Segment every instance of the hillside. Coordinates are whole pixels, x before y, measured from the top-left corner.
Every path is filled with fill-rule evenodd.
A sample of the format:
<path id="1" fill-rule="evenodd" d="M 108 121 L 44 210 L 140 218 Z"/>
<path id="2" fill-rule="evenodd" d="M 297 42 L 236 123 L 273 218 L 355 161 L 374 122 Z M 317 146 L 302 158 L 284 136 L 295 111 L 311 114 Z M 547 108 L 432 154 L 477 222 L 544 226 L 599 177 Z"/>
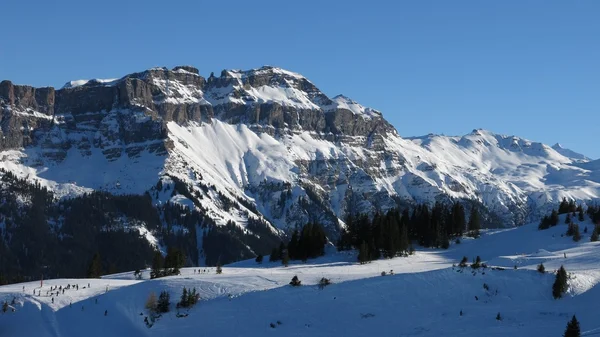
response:
<path id="1" fill-rule="evenodd" d="M 512 229 L 486 231 L 480 239 L 464 239 L 461 244 L 454 244 L 447 250 L 418 250 L 414 256 L 380 260 L 364 265 L 356 264 L 356 253 L 328 252 L 324 257 L 304 263 L 295 263 L 286 268 L 277 263 L 264 262 L 261 266 L 250 260 L 225 266 L 220 276 L 210 267 L 206 273 L 195 273 L 193 268 L 184 269 L 182 275 L 154 280 L 134 280 L 132 272 L 107 276 L 102 279 L 66 279 L 46 280 L 42 289 L 43 296 L 32 296 L 33 289 L 39 289 L 39 281 L 0 287 L 0 301 L 16 299 L 16 311 L 0 315 L 0 335 L 5 336 L 156 336 L 187 336 L 191 333 L 201 336 L 225 335 L 230 336 L 276 334 L 280 336 L 328 336 L 335 334 L 358 336 L 373 334 L 384 336 L 507 336 L 560 336 L 570 316 L 576 313 L 584 332 L 591 333 L 600 327 L 595 322 L 595 309 L 600 295 L 597 285 L 600 279 L 598 242 L 589 242 L 592 225 L 588 220 L 579 224 L 581 228 L 588 227 L 588 231 L 578 243 L 565 236 L 566 226 L 562 215 L 559 225 L 540 232 L 536 223 Z M 144 322 L 144 304 L 149 292 L 170 291 L 172 303 L 176 302 L 184 286 L 198 289 L 201 300 L 193 309 L 178 311 L 189 313 L 187 317 L 177 318 L 174 306 L 149 329 Z M 570 274 L 569 289 L 564 299 L 552 299 L 553 271 L 563 265 Z M 472 257 L 479 255 L 491 268 L 473 270 L 469 267 L 463 269 L 453 266 L 464 256 Z M 68 290 L 53 301 L 45 293 L 51 286 L 79 283 L 79 290 Z M 315 285 L 321 277 L 329 277 L 334 283 L 321 290 Z M 304 286 L 295 288 L 286 284 L 297 274 Z M 548 272 L 543 275 L 534 270 L 542 262 Z M 381 277 L 380 272 L 393 270 L 394 275 Z M 497 313 L 501 313 L 502 321 L 495 320 Z"/>
<path id="2" fill-rule="evenodd" d="M 62 89 L 36 88 L 4 81 L 0 82 L 0 153 L 2 173 L 2 189 L 7 197 L 0 219 L 3 236 L 0 251 L 9 252 L 8 262 L 0 261 L 0 274 L 18 275 L 25 280 L 49 265 L 54 276 L 81 276 L 93 254 L 129 256 L 112 251 L 106 233 L 144 252 L 130 261 L 103 260 L 106 270 L 121 271 L 149 264 L 152 250 L 164 251 L 175 244 L 185 251 L 189 265 L 214 265 L 217 261 L 230 262 L 266 253 L 296 228 L 310 222 L 322 223 L 333 242 L 338 236 L 348 214 L 384 212 L 393 208 L 406 209 L 422 203 L 461 201 L 468 209 L 481 208 L 485 227 L 512 227 L 536 220 L 565 197 L 585 202 L 597 200 L 600 194 L 600 169 L 594 162 L 544 144 L 478 129 L 467 135 L 454 137 L 435 135 L 403 139 L 381 113 L 342 95 L 330 98 L 303 75 L 270 66 L 249 70 L 223 70 L 219 76 L 212 74 L 205 79 L 195 67 L 181 66 L 172 69 L 154 68 L 117 78 L 69 81 Z M 58 247 L 43 257 L 41 249 L 29 255 L 25 246 L 32 251 L 44 246 Z M 31 240 L 18 235 L 34 230 L 41 234 Z M 61 262 L 69 267 L 61 271 L 56 261 L 65 261 L 65 257 L 81 260 Z M 126 205 L 132 203 L 139 205 L 137 212 Z M 33 190 L 45 195 L 34 199 Z M 26 217 L 35 210 L 36 218 Z"/>

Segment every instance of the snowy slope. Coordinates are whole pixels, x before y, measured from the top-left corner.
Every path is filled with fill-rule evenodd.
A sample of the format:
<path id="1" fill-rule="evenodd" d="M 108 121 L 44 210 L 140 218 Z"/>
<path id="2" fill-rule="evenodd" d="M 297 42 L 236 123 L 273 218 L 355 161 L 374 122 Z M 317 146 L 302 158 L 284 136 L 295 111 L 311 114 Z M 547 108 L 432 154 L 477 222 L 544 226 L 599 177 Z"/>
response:
<path id="1" fill-rule="evenodd" d="M 561 144 L 557 143 L 556 144 L 552 146 L 552 148 L 564 156 L 574 160 L 575 161 L 585 162 L 590 161 L 590 158 L 589 158 L 584 155 L 571 150 L 566 148 L 563 148 Z"/>
<path id="2" fill-rule="evenodd" d="M 213 335 L 251 336 L 275 333 L 280 336 L 362 336 L 374 334 L 382 336 L 551 336 L 560 335 L 571 315 L 576 314 L 581 323 L 582 331 L 590 333 L 600 328 L 595 317 L 595 309 L 600 298 L 600 272 L 598 243 L 591 243 L 587 233 L 579 243 L 561 235 L 567 230 L 562 217 L 559 225 L 544 231 L 537 231 L 537 223 L 514 229 L 487 232 L 478 240 L 466 239 L 445 251 L 420 250 L 412 257 L 381 260 L 365 265 L 357 265 L 355 253 L 329 253 L 324 257 L 304 263 L 294 263 L 286 268 L 276 263 L 257 264 L 253 261 L 245 261 L 224 267 L 223 274 L 217 276 L 211 267 L 199 274 L 192 268 L 184 269 L 181 276 L 141 281 L 133 280 L 132 273 L 117 274 L 94 280 L 46 280 L 40 296 L 32 296 L 32 291 L 39 288 L 39 281 L 0 287 L 0 300 L 16 300 L 16 311 L 0 315 L 0 331 L 3 336 L 163 336 Z M 153 327 L 147 328 L 143 322 L 145 300 L 150 292 L 170 291 L 172 303 L 176 302 L 183 286 L 200 291 L 201 300 L 197 306 L 188 311 L 189 316 L 177 319 L 174 304 L 171 312 L 161 317 Z M 552 272 L 563 265 L 570 274 L 569 290 L 565 298 L 554 300 L 551 295 Z M 490 266 L 503 266 L 505 270 L 486 269 L 477 271 L 453 267 L 464 255 L 473 259 L 477 254 Z M 68 290 L 53 300 L 44 293 L 53 285 L 79 284 L 79 290 Z M 321 291 L 315 285 L 321 277 L 329 277 L 334 283 Z M 295 289 L 286 284 L 297 274 L 304 286 Z M 534 270 L 539 263 L 544 263 L 548 272 L 543 275 Z M 383 277 L 377 275 L 392 269 L 396 275 Z M 502 321 L 495 320 L 497 312 L 501 314 Z M 592 226 L 588 221 L 579 227 Z"/>

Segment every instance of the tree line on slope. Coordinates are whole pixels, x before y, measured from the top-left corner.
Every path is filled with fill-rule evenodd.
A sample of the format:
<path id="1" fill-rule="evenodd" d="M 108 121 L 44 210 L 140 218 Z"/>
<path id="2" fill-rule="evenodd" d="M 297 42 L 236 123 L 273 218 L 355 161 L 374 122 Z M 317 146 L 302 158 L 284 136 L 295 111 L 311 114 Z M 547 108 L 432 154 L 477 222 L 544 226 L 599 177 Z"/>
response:
<path id="1" fill-rule="evenodd" d="M 371 221 L 364 213 L 356 216 L 349 216 L 346 221 L 346 228 L 342 233 L 338 245 L 338 250 L 344 250 L 355 249 L 359 251 L 358 260 L 363 263 L 383 257 L 390 258 L 400 255 L 407 255 L 413 253 L 412 242 L 416 242 L 423 247 L 431 247 L 448 249 L 450 239 L 459 238 L 465 234 L 478 238 L 481 226 L 481 218 L 477 207 L 472 207 L 467 221 L 464 207 L 460 202 L 456 202 L 451 205 L 445 205 L 441 203 L 437 203 L 430 209 L 427 204 L 420 204 L 412 210 L 412 214 L 406 209 L 401 213 L 396 209 L 391 210 L 384 214 L 376 213 Z"/>
<path id="2" fill-rule="evenodd" d="M 199 264 L 198 239 L 203 240 L 203 254 L 208 265 L 215 265 L 219 258 L 225 263 L 243 258 L 254 257 L 256 253 L 266 254 L 273 245 L 280 242 L 279 234 L 273 232 L 263 220 L 249 219 L 247 228 L 253 232 L 249 234 L 233 223 L 220 227 L 202 210 L 171 203 L 154 205 L 150 193 L 142 195 L 115 195 L 105 192 L 95 192 L 68 199 L 58 200 L 53 193 L 38 183 L 19 178 L 11 172 L 0 170 L 0 284 L 28 281 L 44 278 L 97 276 L 107 273 L 114 273 L 150 267 L 157 249 L 142 232 L 148 232 L 158 240 L 161 246 L 175 248 L 182 252 L 185 260 L 184 265 L 193 266 Z M 198 237 L 197 230 L 202 230 L 202 236 Z M 160 186 L 167 189 L 172 187 Z"/>

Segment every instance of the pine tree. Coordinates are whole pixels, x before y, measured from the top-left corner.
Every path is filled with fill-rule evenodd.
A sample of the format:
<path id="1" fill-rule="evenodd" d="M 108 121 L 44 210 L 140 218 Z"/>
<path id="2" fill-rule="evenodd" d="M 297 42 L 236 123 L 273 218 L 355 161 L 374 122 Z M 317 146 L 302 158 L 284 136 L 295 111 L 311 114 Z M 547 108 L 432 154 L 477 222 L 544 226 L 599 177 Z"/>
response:
<path id="1" fill-rule="evenodd" d="M 289 259 L 290 261 L 289 255 L 287 250 L 284 250 L 283 255 L 281 260 L 283 265 L 286 267 L 289 265 Z"/>
<path id="2" fill-rule="evenodd" d="M 162 268 L 163 270 L 164 261 L 163 257 L 161 253 L 157 251 L 154 255 L 152 263 L 152 267 L 150 275 L 151 275 L 151 278 L 155 278 L 162 277 L 163 273 Z"/>
<path id="3" fill-rule="evenodd" d="M 102 264 L 100 256 L 98 253 L 95 253 L 90 264 L 88 268 L 87 277 L 90 278 L 99 278 L 102 274 Z"/>
<path id="4" fill-rule="evenodd" d="M 159 296 L 159 297 L 157 305 L 157 310 L 155 310 L 159 313 L 164 313 L 169 312 L 170 300 L 170 296 L 168 292 L 163 290 Z"/>
<path id="5" fill-rule="evenodd" d="M 558 224 L 559 220 L 558 212 L 556 210 L 552 210 L 552 212 L 550 218 L 550 225 L 552 226 L 556 226 Z"/>
<path id="6" fill-rule="evenodd" d="M 465 256 L 464 255 L 459 264 L 460 267 L 466 267 L 468 262 L 468 258 Z"/>
<path id="7" fill-rule="evenodd" d="M 5 301 L 2 306 L 2 312 L 5 313 L 8 311 L 8 302 Z"/>
<path id="8" fill-rule="evenodd" d="M 360 247 L 358 255 L 358 260 L 361 264 L 365 264 L 366 263 L 370 260 L 369 257 L 369 248 L 366 242 L 363 241 Z"/>
<path id="9" fill-rule="evenodd" d="M 565 332 L 563 336 L 566 337 L 579 337 L 581 336 L 580 325 L 574 314 L 572 318 L 568 323 Z"/>
<path id="10" fill-rule="evenodd" d="M 563 198 L 559 206 L 558 211 L 559 214 L 562 214 L 570 212 L 569 203 L 570 202 L 567 202 L 566 198 Z"/>
<path id="11" fill-rule="evenodd" d="M 545 272 L 545 266 L 542 264 L 544 263 L 540 263 L 537 268 L 537 271 L 540 273 L 544 274 Z"/>
<path id="12" fill-rule="evenodd" d="M 222 274 L 222 267 L 219 261 L 216 266 L 216 274 Z"/>
<path id="13" fill-rule="evenodd" d="M 297 276 L 294 276 L 289 284 L 293 286 L 299 286 L 301 285 L 301 281 L 299 280 Z"/>
<path id="14" fill-rule="evenodd" d="M 481 265 L 481 260 L 480 256 L 477 256 L 475 262 L 470 266 L 475 269 L 476 269 L 480 267 Z"/>
<path id="15" fill-rule="evenodd" d="M 476 207 L 472 207 L 468 224 L 469 236 L 476 238 L 479 237 L 480 233 L 481 222 L 479 213 Z"/>
<path id="16" fill-rule="evenodd" d="M 556 299 L 561 298 L 563 294 L 567 291 L 568 287 L 567 280 L 568 278 L 567 273 L 563 266 L 561 266 L 557 273 L 555 281 L 552 288 L 552 293 L 554 298 Z"/>
<path id="17" fill-rule="evenodd" d="M 189 307 L 189 297 L 187 289 L 184 286 L 182 293 L 181 298 L 179 303 L 177 303 L 177 307 L 181 307 L 185 308 Z"/>
<path id="18" fill-rule="evenodd" d="M 499 312 L 498 311 L 496 318 L 496 320 L 501 321 L 502 319 L 502 318 Z"/>
<path id="19" fill-rule="evenodd" d="M 581 223 L 582 222 L 585 220 L 584 213 L 583 209 L 581 205 L 579 205 L 578 210 L 578 219 Z"/>
<path id="20" fill-rule="evenodd" d="M 573 241 L 577 242 L 581 240 L 581 235 L 579 230 L 579 226 L 577 225 L 575 225 L 575 230 L 573 236 Z"/>
<path id="21" fill-rule="evenodd" d="M 277 247 L 274 247 L 271 252 L 269 259 L 270 262 L 274 262 L 279 260 L 280 259 L 279 255 L 279 251 Z"/>
<path id="22" fill-rule="evenodd" d="M 180 269 L 184 266 L 185 260 L 185 256 L 182 251 L 174 247 L 170 247 L 164 260 L 164 267 L 166 275 L 180 275 Z"/>
<path id="23" fill-rule="evenodd" d="M 262 264 L 263 260 L 263 258 L 264 258 L 262 254 L 260 254 L 256 257 L 255 261 L 259 264 Z"/>
<path id="24" fill-rule="evenodd" d="M 568 212 L 565 220 L 565 224 L 570 224 L 572 221 L 570 212 L 569 214 Z"/>
<path id="25" fill-rule="evenodd" d="M 594 242 L 598 241 L 600 232 L 599 226 L 597 225 L 595 225 L 594 229 L 590 238 L 591 243 L 592 242 Z"/>

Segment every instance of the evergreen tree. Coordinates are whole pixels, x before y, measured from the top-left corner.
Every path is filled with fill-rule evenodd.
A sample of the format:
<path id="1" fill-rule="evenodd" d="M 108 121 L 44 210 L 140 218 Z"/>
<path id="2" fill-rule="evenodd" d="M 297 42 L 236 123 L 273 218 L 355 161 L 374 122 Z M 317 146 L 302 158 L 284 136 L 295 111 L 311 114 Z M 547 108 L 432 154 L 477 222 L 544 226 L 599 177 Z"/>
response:
<path id="1" fill-rule="evenodd" d="M 476 269 L 480 267 L 481 265 L 481 260 L 480 256 L 477 256 L 475 262 L 470 266 L 475 269 Z"/>
<path id="2" fill-rule="evenodd" d="M 569 213 L 571 211 L 569 206 L 569 202 L 565 199 L 567 198 L 563 198 L 559 206 L 558 211 L 559 214 Z"/>
<path id="3" fill-rule="evenodd" d="M 498 311 L 496 318 L 496 320 L 501 321 L 502 319 L 502 318 L 499 312 Z"/>
<path id="4" fill-rule="evenodd" d="M 470 215 L 468 224 L 469 236 L 476 238 L 480 235 L 481 222 L 479 213 L 476 207 L 472 207 Z"/>
<path id="5" fill-rule="evenodd" d="M 262 264 L 263 260 L 263 258 L 264 258 L 262 254 L 260 254 L 256 257 L 255 261 L 259 264 Z"/>
<path id="6" fill-rule="evenodd" d="M 540 230 L 544 230 L 550 228 L 551 224 L 551 222 L 550 217 L 546 216 L 544 216 L 540 222 L 539 226 L 538 224 L 538 229 Z"/>
<path id="7" fill-rule="evenodd" d="M 151 275 L 151 278 L 155 278 L 162 277 L 163 275 L 163 269 L 164 261 L 163 257 L 161 253 L 157 251 L 154 255 L 152 262 L 152 267 L 150 275 Z"/>
<path id="8" fill-rule="evenodd" d="M 545 266 L 542 264 L 544 263 L 540 263 L 537 268 L 537 271 L 540 273 L 544 274 L 545 272 Z"/>
<path id="9" fill-rule="evenodd" d="M 300 286 L 301 284 L 301 282 L 296 275 L 292 278 L 292 279 L 290 283 L 289 284 L 293 286 Z"/>
<path id="10" fill-rule="evenodd" d="M 218 262 L 216 266 L 216 274 L 222 274 L 222 267 L 220 262 Z"/>
<path id="11" fill-rule="evenodd" d="M 568 289 L 567 279 L 568 279 L 567 273 L 563 266 L 561 266 L 557 273 L 555 281 L 552 288 L 552 293 L 554 298 L 557 299 L 562 297 L 563 293 L 565 293 Z"/>
<path id="12" fill-rule="evenodd" d="M 166 291 L 162 291 L 159 296 L 159 297 L 156 308 L 157 313 L 164 313 L 169 312 L 170 300 L 170 296 L 168 292 Z"/>
<path id="13" fill-rule="evenodd" d="M 178 307 L 182 307 L 187 308 L 189 305 L 188 291 L 187 291 L 186 287 L 184 287 L 182 293 L 180 300 L 179 304 L 178 302 Z"/>
<path id="14" fill-rule="evenodd" d="M 556 226 L 558 224 L 559 220 L 558 212 L 556 210 L 552 210 L 550 218 L 550 225 L 552 226 Z"/>
<path id="15" fill-rule="evenodd" d="M 465 256 L 464 255 L 459 264 L 460 267 L 466 267 L 468 262 L 468 258 Z"/>
<path id="16" fill-rule="evenodd" d="M 280 259 L 279 256 L 279 251 L 277 247 L 274 247 L 271 252 L 271 253 L 269 257 L 269 261 L 272 262 L 278 261 Z"/>
<path id="17" fill-rule="evenodd" d="M 568 323 L 565 332 L 563 336 L 566 337 L 579 337 L 581 336 L 580 325 L 574 314 L 572 318 Z"/>
<path id="18" fill-rule="evenodd" d="M 598 225 L 595 225 L 594 229 L 590 238 L 591 243 L 592 242 L 594 242 L 598 241 L 599 235 L 600 234 L 599 232 L 600 230 Z"/>
<path id="19" fill-rule="evenodd" d="M 369 255 L 369 248 L 366 242 L 362 241 L 364 242 L 360 245 L 360 247 L 358 255 L 358 261 L 361 263 L 359 264 L 364 264 L 368 262 L 370 260 Z"/>
<path id="20" fill-rule="evenodd" d="M 2 312 L 5 313 L 8 311 L 8 302 L 5 301 L 2 306 Z"/>
<path id="21" fill-rule="evenodd" d="M 581 223 L 582 222 L 585 220 L 584 213 L 583 209 L 581 205 L 579 205 L 578 208 L 578 219 Z"/>
<path id="22" fill-rule="evenodd" d="M 573 241 L 577 242 L 581 240 L 581 235 L 579 230 L 579 226 L 577 225 L 575 225 L 575 229 L 573 235 Z"/>
<path id="23" fill-rule="evenodd" d="M 452 219 L 450 227 L 452 228 L 452 235 L 458 236 L 462 236 L 464 231 L 466 227 L 466 220 L 464 206 L 458 202 L 454 202 L 451 213 L 451 219 Z"/>
<path id="24" fill-rule="evenodd" d="M 88 268 L 87 277 L 90 278 L 99 278 L 102 274 L 102 264 L 100 256 L 98 253 L 95 253 L 90 264 Z"/>
<path id="25" fill-rule="evenodd" d="M 185 256 L 182 251 L 174 247 L 170 247 L 164 260 L 165 275 L 180 275 L 180 270 L 183 266 L 185 262 Z"/>
<path id="26" fill-rule="evenodd" d="M 569 213 L 567 213 L 565 220 L 565 224 L 570 224 L 572 221 L 571 214 Z"/>
<path id="27" fill-rule="evenodd" d="M 289 265 L 289 259 L 290 261 L 289 255 L 287 250 L 284 250 L 282 259 L 281 260 L 283 265 L 286 267 Z"/>

